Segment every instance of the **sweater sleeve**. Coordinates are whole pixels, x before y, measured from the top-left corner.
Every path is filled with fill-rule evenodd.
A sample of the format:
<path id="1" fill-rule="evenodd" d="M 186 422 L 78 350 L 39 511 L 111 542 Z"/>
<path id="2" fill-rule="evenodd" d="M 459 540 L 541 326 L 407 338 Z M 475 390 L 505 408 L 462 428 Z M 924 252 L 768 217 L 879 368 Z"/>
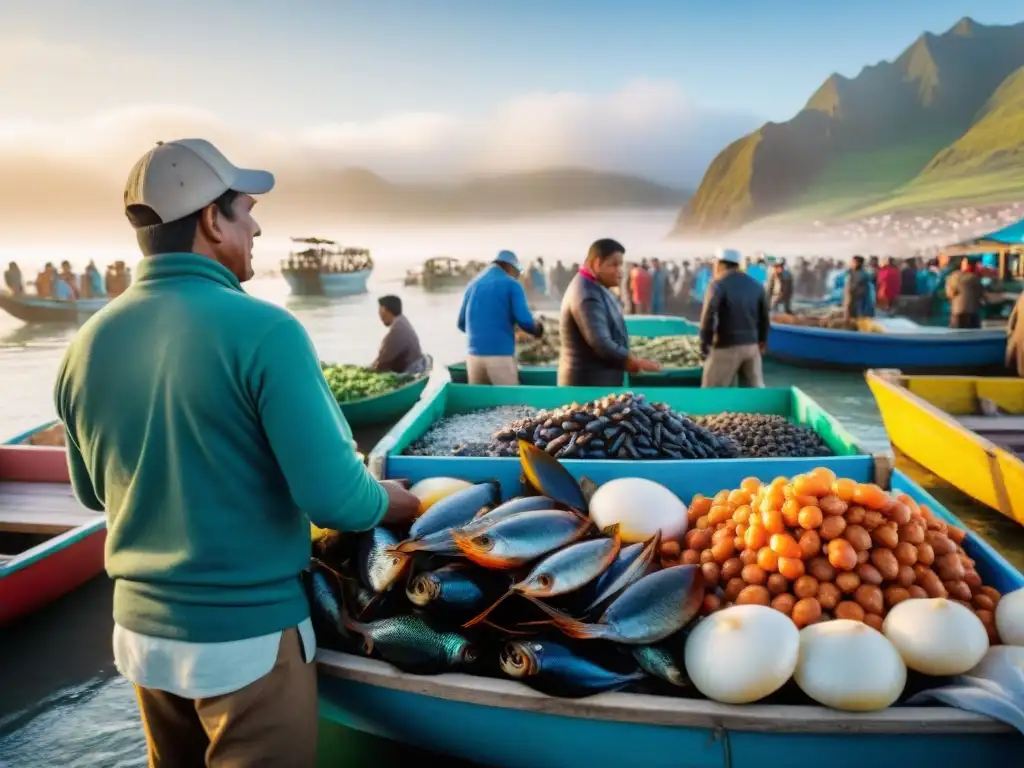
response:
<path id="1" fill-rule="evenodd" d="M 512 311 L 515 322 L 518 326 L 528 333 L 535 336 L 539 334 L 540 330 L 540 325 L 538 324 L 530 311 L 523 286 L 517 282 L 511 282 L 510 286 L 512 307 Z"/>
<path id="2" fill-rule="evenodd" d="M 66 455 L 70 481 L 74 495 L 82 505 L 91 510 L 101 512 L 105 510 L 104 504 L 97 493 L 72 425 L 74 421 L 71 412 L 67 376 L 68 357 L 67 352 L 60 366 L 54 392 L 54 403 L 56 412 L 65 429 Z"/>
<path id="3" fill-rule="evenodd" d="M 387 508 L 387 492 L 370 474 L 358 457 L 350 429 L 330 391 L 311 340 L 298 321 L 287 317 L 272 328 L 258 346 L 251 368 L 249 383 L 260 421 L 296 504 L 316 526 L 344 531 L 360 531 L 370 529 L 379 523 Z"/>

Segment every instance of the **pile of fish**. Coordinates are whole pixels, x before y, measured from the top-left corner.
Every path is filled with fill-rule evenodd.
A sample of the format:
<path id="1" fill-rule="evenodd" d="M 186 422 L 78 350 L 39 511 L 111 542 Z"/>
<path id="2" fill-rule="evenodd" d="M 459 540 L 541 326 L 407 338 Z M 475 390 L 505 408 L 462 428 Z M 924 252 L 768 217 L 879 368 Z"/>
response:
<path id="1" fill-rule="evenodd" d="M 456 671 L 517 679 L 549 694 L 573 697 L 637 686 L 652 692 L 685 691 L 689 686 L 681 659 L 684 633 L 701 608 L 706 590 L 700 565 L 659 566 L 660 532 L 646 542 L 622 547 L 617 526 L 601 532 L 588 515 L 588 497 L 579 483 L 551 456 L 524 441 L 521 452 L 525 494 L 500 504 L 500 487 L 493 481 L 463 487 L 429 506 L 406 531 L 377 528 L 364 534 L 348 536 L 324 530 L 313 543 L 313 559 L 304 577 L 321 646 L 377 657 L 409 673 L 426 674 Z"/>
<path id="2" fill-rule="evenodd" d="M 714 433 L 728 436 L 737 444 L 743 457 L 757 458 L 772 457 L 825 457 L 835 455 L 822 438 L 811 428 L 793 424 L 785 417 L 777 415 L 723 412 L 712 415 L 696 417 L 694 421 Z"/>
<path id="3" fill-rule="evenodd" d="M 425 434 L 405 449 L 404 454 L 413 456 L 466 455 L 486 456 L 496 430 L 507 424 L 534 417 L 539 409 L 526 406 L 500 406 L 443 417 L 432 425 Z"/>

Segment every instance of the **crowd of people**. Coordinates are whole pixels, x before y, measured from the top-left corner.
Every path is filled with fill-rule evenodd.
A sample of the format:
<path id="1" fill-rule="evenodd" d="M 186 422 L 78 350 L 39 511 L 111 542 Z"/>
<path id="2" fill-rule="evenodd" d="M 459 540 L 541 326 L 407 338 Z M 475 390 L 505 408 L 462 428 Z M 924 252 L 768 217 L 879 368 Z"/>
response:
<path id="1" fill-rule="evenodd" d="M 39 298 L 66 301 L 95 298 L 113 298 L 124 292 L 131 283 L 131 271 L 123 261 L 115 261 L 107 267 L 105 274 L 101 274 L 94 261 L 90 260 L 80 275 L 75 273 L 70 262 L 65 260 L 61 264 L 59 269 L 51 262 L 46 263 L 43 269 L 38 272 L 34 281 L 35 296 Z M 12 260 L 3 274 L 7 292 L 16 297 L 27 296 L 26 285 L 20 266 Z"/>

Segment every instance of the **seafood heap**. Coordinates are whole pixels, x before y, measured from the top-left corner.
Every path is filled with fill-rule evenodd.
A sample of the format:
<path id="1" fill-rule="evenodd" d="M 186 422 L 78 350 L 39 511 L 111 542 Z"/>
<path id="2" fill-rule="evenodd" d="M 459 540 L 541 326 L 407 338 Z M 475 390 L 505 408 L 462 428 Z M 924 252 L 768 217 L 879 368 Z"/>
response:
<path id="1" fill-rule="evenodd" d="M 826 457 L 834 454 L 820 436 L 811 428 L 793 424 L 783 416 L 763 414 L 725 413 L 696 417 L 693 421 L 716 434 L 729 436 L 738 446 L 743 457 Z"/>
<path id="2" fill-rule="evenodd" d="M 827 329 L 871 332 L 869 326 L 859 323 L 857 319 L 845 318 L 840 311 L 833 310 L 828 314 L 822 315 L 802 314 L 798 315 L 782 313 L 773 314 L 770 321 L 775 324 L 797 325 L 797 326 Z"/>
<path id="3" fill-rule="evenodd" d="M 382 395 L 401 387 L 419 378 L 413 374 L 378 373 L 359 366 L 344 364 L 331 365 L 321 362 L 321 367 L 334 397 L 339 404 L 369 397 Z"/>
<path id="4" fill-rule="evenodd" d="M 408 530 L 377 529 L 351 537 L 323 530 L 312 544 L 313 557 L 304 577 L 321 646 L 376 657 L 412 674 L 433 674 L 452 671 L 515 679 L 551 695 L 575 697 L 623 689 L 745 703 L 774 693 L 795 673 L 797 629 L 836 618 L 836 630 L 858 621 L 865 632 L 882 631 L 882 619 L 892 607 L 915 598 L 947 596 L 969 609 L 994 644 L 999 640 L 991 617 L 1000 594 L 981 583 L 971 561 L 956 544 L 964 535 L 903 495 L 892 497 L 876 486 L 838 479 L 827 469 L 765 483 L 750 477 L 738 489 L 692 500 L 684 550 L 660 530 L 645 541 L 625 546 L 621 534 L 643 510 L 623 510 L 615 523 L 600 531 L 588 510 L 597 487 L 583 480 L 578 482 L 549 454 L 525 442 L 520 446 L 525 494 L 502 503 L 496 482 L 469 484 L 451 477 L 424 481 L 420 515 Z M 797 682 L 815 699 L 833 707 L 819 684 L 837 668 L 829 662 L 823 669 L 799 669 Z M 715 645 L 726 640 L 744 645 L 742 676 L 735 657 L 716 658 Z M 788 665 L 760 663 L 761 653 L 783 652 L 769 638 L 786 636 Z M 771 685 L 758 688 L 742 682 L 743 676 L 772 677 Z M 900 679 L 892 696 L 875 708 L 887 707 L 903 691 Z"/>
<path id="5" fill-rule="evenodd" d="M 692 418 L 673 411 L 667 404 L 651 402 L 642 394 L 624 393 L 605 397 L 583 404 L 574 403 L 549 411 L 520 410 L 517 417 L 502 425 L 497 415 L 510 414 L 509 410 L 494 409 L 446 417 L 405 450 L 406 455 L 432 456 L 441 455 L 488 457 L 514 457 L 519 455 L 519 442 L 524 440 L 558 458 L 601 459 L 687 459 L 794 456 L 803 457 L 832 455 L 832 451 L 812 429 L 791 424 L 782 416 L 730 413 Z M 473 428 L 463 427 L 472 420 Z M 489 432 L 487 425 L 498 427 Z"/>
<path id="6" fill-rule="evenodd" d="M 667 369 L 699 367 L 703 365 L 700 352 L 700 343 L 697 336 L 674 335 L 658 337 L 630 337 L 630 349 L 636 356 L 658 360 Z M 517 346 L 517 358 L 520 364 L 544 366 L 557 364 L 560 353 L 560 335 L 557 321 L 543 319 L 544 333 L 542 337 L 524 342 Z"/>
<path id="7" fill-rule="evenodd" d="M 746 478 L 738 489 L 720 491 L 714 498 L 694 497 L 688 509 L 689 526 L 681 552 L 674 552 L 675 542 L 662 545 L 668 561 L 701 565 L 707 590 L 703 611 L 708 614 L 733 604 L 758 604 L 772 607 L 790 616 L 798 627 L 833 618 L 859 620 L 878 630 L 891 608 L 911 598 L 949 598 L 970 609 L 980 619 L 993 643 L 998 642 L 993 613 L 1001 595 L 993 588 L 983 585 L 972 560 L 961 547 L 966 531 L 946 523 L 904 493 L 894 497 L 877 486 L 836 477 L 829 469 L 819 468 L 807 474 L 763 483 L 755 478 Z"/>

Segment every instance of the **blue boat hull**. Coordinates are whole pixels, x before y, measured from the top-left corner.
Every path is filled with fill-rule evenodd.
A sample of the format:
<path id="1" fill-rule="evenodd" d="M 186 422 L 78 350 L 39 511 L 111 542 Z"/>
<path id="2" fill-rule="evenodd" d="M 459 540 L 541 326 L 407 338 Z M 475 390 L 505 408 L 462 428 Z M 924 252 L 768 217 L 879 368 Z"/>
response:
<path id="1" fill-rule="evenodd" d="M 40 323 L 69 324 L 82 323 L 105 306 L 110 301 L 106 298 L 90 299 L 82 299 L 75 301 L 66 301 L 28 296 L 13 296 L 8 293 L 0 292 L 0 308 L 17 319 L 30 324 Z"/>
<path id="2" fill-rule="evenodd" d="M 318 274 L 305 271 L 286 271 L 281 274 L 288 284 L 292 295 L 320 295 L 332 297 L 359 295 L 367 292 L 367 282 L 372 272 L 371 268 L 354 272 L 345 273 L 337 272 L 322 272 Z"/>
<path id="3" fill-rule="evenodd" d="M 904 334 L 873 333 L 772 324 L 768 339 L 767 354 L 788 363 L 814 368 L 842 369 L 897 368 L 906 371 L 944 373 L 993 370 L 1004 367 L 1006 335 L 1004 330 L 957 331 Z"/>

